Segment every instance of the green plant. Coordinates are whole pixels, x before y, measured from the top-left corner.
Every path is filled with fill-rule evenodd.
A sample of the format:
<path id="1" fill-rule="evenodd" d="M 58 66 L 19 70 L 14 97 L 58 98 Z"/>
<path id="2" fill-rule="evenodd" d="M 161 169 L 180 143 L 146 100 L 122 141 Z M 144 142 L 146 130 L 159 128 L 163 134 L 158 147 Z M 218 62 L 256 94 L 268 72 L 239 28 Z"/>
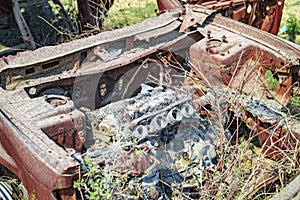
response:
<path id="1" fill-rule="evenodd" d="M 300 34 L 300 20 L 298 19 L 297 18 L 295 14 L 289 14 L 289 18 L 287 20 L 286 24 L 283 25 L 280 30 L 279 33 L 280 36 L 290 41 L 295 42 L 296 42 L 296 36 Z"/>
<path id="2" fill-rule="evenodd" d="M 267 70 L 265 74 L 265 78 L 266 78 L 269 84 L 270 88 L 270 90 L 274 91 L 276 86 L 278 83 L 278 81 L 275 77 L 271 70 Z"/>
<path id="3" fill-rule="evenodd" d="M 80 192 L 82 199 L 92 199 L 90 200 L 99 199 L 112 199 L 116 198 L 116 196 L 120 197 L 121 196 L 125 197 L 125 199 L 130 198 L 136 198 L 140 195 L 140 190 L 138 186 L 132 186 L 129 181 L 129 176 L 126 174 L 122 174 L 115 169 L 112 165 L 106 165 L 102 167 L 94 164 L 88 159 L 84 163 L 84 165 L 87 166 L 88 170 L 81 178 L 74 183 L 74 188 Z"/>
<path id="4" fill-rule="evenodd" d="M 291 97 L 290 102 L 291 104 L 295 106 L 300 107 L 300 97 Z"/>
<path id="5" fill-rule="evenodd" d="M 295 1 L 293 4 L 289 5 L 291 6 L 295 6 L 300 5 L 300 0 Z"/>
<path id="6" fill-rule="evenodd" d="M 71 20 L 74 24 L 78 23 L 79 20 L 78 7 L 76 2 L 71 0 L 63 0 L 62 2 L 64 6 L 64 8 L 68 14 Z"/>

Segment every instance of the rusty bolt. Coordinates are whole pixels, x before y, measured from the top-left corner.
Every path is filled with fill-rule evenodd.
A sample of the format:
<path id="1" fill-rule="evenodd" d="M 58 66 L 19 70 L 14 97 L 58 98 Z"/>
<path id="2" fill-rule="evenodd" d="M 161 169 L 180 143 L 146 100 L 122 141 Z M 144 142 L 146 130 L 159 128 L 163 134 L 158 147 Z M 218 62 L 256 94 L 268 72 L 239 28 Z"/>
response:
<path id="1" fill-rule="evenodd" d="M 35 95 L 37 91 L 38 90 L 34 87 L 33 87 L 29 89 L 29 94 L 31 95 Z"/>
<path id="2" fill-rule="evenodd" d="M 211 31 L 208 31 L 207 34 L 207 39 L 211 39 Z"/>
<path id="3" fill-rule="evenodd" d="M 86 134 L 84 131 L 79 131 L 78 134 L 80 137 L 85 138 Z"/>
<path id="4" fill-rule="evenodd" d="M 227 42 L 226 38 L 227 39 L 225 35 L 223 35 L 222 38 L 221 38 L 223 43 L 226 43 Z"/>

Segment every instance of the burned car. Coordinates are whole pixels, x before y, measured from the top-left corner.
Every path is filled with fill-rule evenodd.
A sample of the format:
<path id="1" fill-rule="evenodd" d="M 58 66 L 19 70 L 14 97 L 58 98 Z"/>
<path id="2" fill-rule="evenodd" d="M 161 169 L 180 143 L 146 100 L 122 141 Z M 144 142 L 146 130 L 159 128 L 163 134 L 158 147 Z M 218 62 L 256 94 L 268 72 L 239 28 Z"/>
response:
<path id="1" fill-rule="evenodd" d="M 3 170 L 14 174 L 23 184 L 31 198 L 46 199 L 78 199 L 95 190 L 91 184 L 84 190 L 74 190 L 74 182 L 92 172 L 92 166 L 109 176 L 107 186 L 124 183 L 134 188 L 140 188 L 140 193 L 131 188 L 129 192 L 111 189 L 107 192 L 105 197 L 117 199 L 128 198 L 156 199 L 179 198 L 187 199 L 214 198 L 210 196 L 203 196 L 201 192 L 210 191 L 210 195 L 220 195 L 213 184 L 206 184 L 209 170 L 226 176 L 223 182 L 233 188 L 240 183 L 226 173 L 236 162 L 227 167 L 223 154 L 231 148 L 233 155 L 237 153 L 237 149 L 232 148 L 232 138 L 238 139 L 239 127 L 234 125 L 232 118 L 243 122 L 258 139 L 262 157 L 277 162 L 289 162 L 289 154 L 294 155 L 296 170 L 299 163 L 299 125 L 282 110 L 291 97 L 299 95 L 300 50 L 298 45 L 292 44 L 268 33 L 239 22 L 217 15 L 214 11 L 198 5 L 185 5 L 185 10 L 175 8 L 156 17 L 135 25 L 58 45 L 20 53 L 14 56 L 8 56 L 0 58 L 1 110 L 0 124 L 1 152 L 0 159 Z M 272 184 L 277 180 L 273 176 L 275 171 L 269 171 L 252 184 L 258 187 L 242 188 L 248 191 L 242 194 L 239 187 L 229 197 L 250 198 L 266 185 Z M 272 89 L 267 74 L 277 81 Z M 98 181 L 98 187 L 104 186 L 104 182 Z M 292 197 L 296 195 L 299 190 L 290 193 Z M 93 197 L 103 199 L 100 193 Z M 10 192 L 4 189 L 0 194 Z"/>

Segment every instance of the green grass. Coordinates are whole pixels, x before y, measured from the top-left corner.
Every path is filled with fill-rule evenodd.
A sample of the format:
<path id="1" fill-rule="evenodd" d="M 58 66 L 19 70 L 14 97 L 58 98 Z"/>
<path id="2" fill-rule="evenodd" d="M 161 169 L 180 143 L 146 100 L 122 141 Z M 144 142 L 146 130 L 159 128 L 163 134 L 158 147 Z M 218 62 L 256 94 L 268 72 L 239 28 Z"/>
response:
<path id="1" fill-rule="evenodd" d="M 295 106 L 300 107 L 300 97 L 291 97 L 290 102 L 291 105 Z"/>
<path id="2" fill-rule="evenodd" d="M 285 0 L 285 4 L 284 6 L 281 24 L 280 26 L 282 30 L 286 28 L 285 26 L 288 26 L 287 32 L 283 33 L 279 33 L 283 31 L 279 31 L 279 32 L 278 36 L 288 40 L 295 40 L 294 41 L 295 43 L 300 44 L 300 36 L 299 32 L 300 26 L 300 11 L 299 13 L 300 5 L 300 0 Z M 296 37 L 293 39 L 293 34 Z"/>
<path id="3" fill-rule="evenodd" d="M 106 30 L 120 28 L 134 24 L 138 23 L 148 18 L 154 17 L 158 15 L 156 14 L 157 10 L 157 6 L 155 2 L 156 1 L 150 1 L 138 2 L 134 1 L 128 4 L 119 2 L 115 2 L 114 5 L 108 14 L 104 21 L 104 29 Z"/>

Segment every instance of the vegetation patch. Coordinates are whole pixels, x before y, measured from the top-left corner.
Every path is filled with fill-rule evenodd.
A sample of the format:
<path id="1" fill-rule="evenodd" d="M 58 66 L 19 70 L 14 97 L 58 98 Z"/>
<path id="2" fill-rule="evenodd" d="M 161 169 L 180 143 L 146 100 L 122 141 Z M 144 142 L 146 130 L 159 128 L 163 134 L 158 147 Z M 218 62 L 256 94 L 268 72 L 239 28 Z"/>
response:
<path id="1" fill-rule="evenodd" d="M 300 44 L 300 32 L 299 34 L 300 26 L 300 20 L 299 22 L 300 17 L 300 13 L 298 12 L 300 8 L 300 1 L 298 0 L 297 1 L 291 0 L 285 0 L 285 4 L 283 10 L 283 14 L 281 23 L 280 27 L 281 27 L 279 31 L 278 36 L 293 42 Z"/>
<path id="2" fill-rule="evenodd" d="M 267 70 L 265 74 L 265 78 L 266 78 L 269 84 L 270 88 L 270 90 L 274 91 L 276 86 L 278 83 L 279 82 L 278 79 L 277 80 L 274 74 L 271 70 Z"/>
<path id="3" fill-rule="evenodd" d="M 104 29 L 107 30 L 113 29 L 120 28 L 141 22 L 147 18 L 151 18 L 157 16 L 157 6 L 155 1 L 128 1 L 130 2 L 122 1 L 116 1 L 111 9 L 108 14 L 104 21 Z"/>

